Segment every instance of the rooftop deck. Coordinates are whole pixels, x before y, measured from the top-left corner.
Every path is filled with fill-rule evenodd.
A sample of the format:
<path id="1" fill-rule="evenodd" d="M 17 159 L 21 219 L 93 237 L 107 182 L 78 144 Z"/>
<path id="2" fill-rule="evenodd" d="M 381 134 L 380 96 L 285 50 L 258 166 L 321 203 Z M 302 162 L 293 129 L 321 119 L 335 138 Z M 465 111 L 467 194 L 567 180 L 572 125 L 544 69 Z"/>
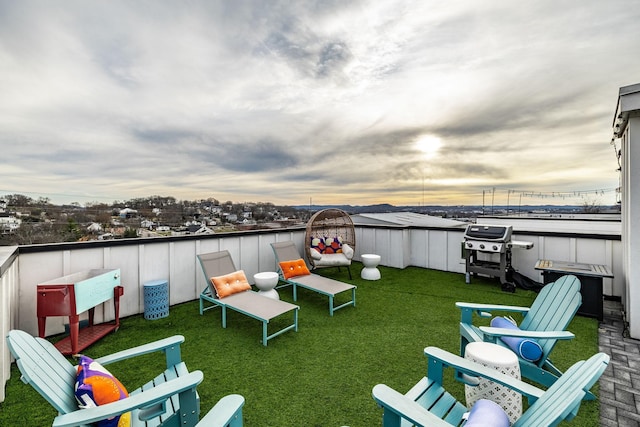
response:
<path id="1" fill-rule="evenodd" d="M 236 262 L 250 277 L 254 272 L 274 270 L 274 259 L 268 244 L 275 241 L 294 240 L 300 249 L 303 243 L 304 233 L 300 228 L 274 231 L 235 233 L 194 238 L 139 239 L 98 243 L 50 245 L 9 249 L 0 265 L 0 276 L 3 294 L 1 323 L 4 335 L 8 329 L 19 328 L 37 334 L 34 298 L 27 298 L 39 282 L 87 268 L 121 268 L 126 297 L 120 311 L 122 316 L 134 316 L 143 312 L 142 284 L 148 281 L 163 278 L 169 279 L 171 286 L 171 305 L 195 300 L 204 283 L 195 261 L 195 254 L 228 248 Z M 373 227 L 359 226 L 357 232 L 356 260 L 364 253 L 376 253 L 382 255 L 382 265 L 401 269 L 412 266 L 464 274 L 464 264 L 461 260 L 460 244 L 463 230 L 432 227 Z M 619 271 L 620 236 L 613 232 L 594 233 L 592 226 L 590 232 L 514 232 L 514 239 L 534 241 L 534 250 L 519 252 L 514 258 L 514 268 L 528 276 L 540 281 L 539 273 L 532 268 L 537 259 L 562 259 L 575 262 L 586 262 L 610 265 L 616 275 Z M 638 379 L 628 370 L 639 367 L 636 340 L 622 339 L 623 322 L 608 316 L 602 324 L 600 334 L 602 352 L 611 349 L 613 369 L 608 369 L 602 381 L 603 400 L 602 425 L 612 420 L 628 423 L 623 425 L 637 425 L 638 396 L 632 393 Z M 605 295 L 621 296 L 621 287 L 616 279 L 605 281 Z M 4 383 L 8 374 L 6 348 L 3 341 L 0 346 L 4 369 L 0 371 L 0 385 Z M 97 321 L 111 320 L 112 307 L 107 307 L 97 315 Z M 59 333 L 64 329 L 61 321 L 48 327 L 47 335 Z M 629 368 L 617 369 L 618 364 L 627 361 Z M 0 401 L 4 400 L 4 390 L 0 390 Z M 633 401 L 636 405 L 636 412 L 630 411 Z M 614 398 L 605 395 L 610 389 Z M 620 376 L 627 378 L 627 383 L 622 382 Z M 356 310 L 363 311 L 360 305 Z"/>
<path id="2" fill-rule="evenodd" d="M 139 314 L 122 319 L 120 329 L 87 349 L 85 354 L 98 356 L 177 333 L 185 336 L 182 355 L 189 368 L 203 370 L 205 381 L 198 387 L 204 412 L 227 393 L 240 393 L 246 397 L 245 416 L 246 426 L 293 425 L 292 419 L 299 425 L 354 426 L 380 425 L 381 412 L 371 397 L 371 388 L 380 381 L 403 391 L 408 390 L 426 372 L 426 360 L 422 352 L 425 346 L 434 345 L 452 352 L 458 352 L 459 339 L 457 331 L 460 312 L 455 306 L 455 300 L 488 301 L 512 305 L 529 305 L 535 297 L 534 292 L 519 290 L 514 294 L 501 291 L 499 284 L 492 280 L 478 279 L 468 286 L 464 281 L 464 275 L 410 267 L 405 269 L 381 268 L 382 280 L 366 281 L 359 278 L 360 264 L 354 264 L 354 280 L 349 280 L 346 271 L 326 270 L 323 274 L 356 284 L 358 288 L 358 305 L 338 311 L 333 317 L 327 315 L 327 299 L 311 292 L 300 292 L 298 303 L 301 307 L 299 331 L 286 333 L 276 338 L 266 348 L 261 345 L 259 323 L 244 316 L 230 314 L 228 328 L 221 328 L 219 310 L 207 311 L 200 317 L 196 301 L 171 306 L 169 318 L 146 320 Z M 27 420 L 33 425 L 42 425 L 53 416 L 51 408 L 33 397 L 35 392 L 18 380 L 15 368 L 7 390 L 7 405 L 0 412 L 9 411 L 14 418 L 3 419 L 4 413 L 0 413 L 0 424 L 15 425 Z M 592 318 L 576 317 L 570 328 L 580 338 L 559 344 L 554 361 L 563 369 L 597 350 L 597 322 Z M 140 384 L 140 377 L 147 378 L 149 368 L 129 363 L 129 368 L 113 365 L 112 371 L 126 384 Z M 597 412 L 598 402 L 585 402 L 574 425 L 596 427 L 593 416 Z M 453 384 L 447 387 L 460 398 L 465 399 L 462 384 Z M 291 301 L 291 288 L 279 289 L 281 299 Z"/>

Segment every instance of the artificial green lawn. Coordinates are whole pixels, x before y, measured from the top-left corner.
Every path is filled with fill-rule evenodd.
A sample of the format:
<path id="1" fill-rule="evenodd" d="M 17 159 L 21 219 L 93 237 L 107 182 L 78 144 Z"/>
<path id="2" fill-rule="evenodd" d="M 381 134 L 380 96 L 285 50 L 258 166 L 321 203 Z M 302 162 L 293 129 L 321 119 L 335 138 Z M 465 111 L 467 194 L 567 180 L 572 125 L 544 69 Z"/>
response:
<path id="1" fill-rule="evenodd" d="M 346 270 L 324 269 L 321 274 L 358 285 L 357 306 L 344 308 L 329 317 L 327 298 L 303 289 L 298 290 L 299 331 L 286 333 L 275 338 L 265 348 L 261 342 L 261 324 L 257 321 L 228 310 L 228 328 L 222 329 L 219 310 L 210 310 L 200 317 L 197 301 L 170 307 L 170 317 L 146 321 L 141 314 L 123 319 L 119 330 L 85 350 L 86 355 L 96 357 L 176 334 L 185 335 L 182 356 L 190 370 L 203 370 L 205 381 L 198 387 L 203 415 L 225 394 L 238 393 L 245 397 L 244 420 L 247 427 L 278 426 L 344 426 L 358 427 L 381 425 L 381 412 L 371 397 L 372 386 L 382 382 L 404 393 L 426 373 L 426 360 L 422 350 L 427 346 L 436 346 L 455 353 L 459 350 L 458 323 L 461 316 L 454 302 L 462 301 L 529 306 L 536 296 L 534 292 L 518 289 L 515 294 L 503 292 L 495 280 L 474 278 L 471 284 L 465 284 L 464 275 L 411 267 L 402 270 L 380 267 L 382 280 L 372 282 L 359 279 L 360 264 L 353 264 L 352 269 L 354 280 L 349 280 Z M 0 404 L 0 426 L 49 426 L 57 413 L 30 387 L 21 383 L 18 369 L 13 365 L 4 403 Z M 594 354 L 598 350 L 597 320 L 576 316 L 568 329 L 576 335 L 575 339 L 557 344 L 552 356 L 555 363 L 564 370 L 576 361 Z M 111 370 L 131 391 L 163 370 L 164 358 L 159 353 L 108 366 Z M 572 426 L 599 426 L 599 411 L 597 402 L 584 402 Z M 463 402 L 464 387 L 449 379 L 445 386 Z M 292 302 L 291 287 L 279 289 L 281 299 Z M 278 320 L 270 325 L 269 332 L 276 331 Z"/>

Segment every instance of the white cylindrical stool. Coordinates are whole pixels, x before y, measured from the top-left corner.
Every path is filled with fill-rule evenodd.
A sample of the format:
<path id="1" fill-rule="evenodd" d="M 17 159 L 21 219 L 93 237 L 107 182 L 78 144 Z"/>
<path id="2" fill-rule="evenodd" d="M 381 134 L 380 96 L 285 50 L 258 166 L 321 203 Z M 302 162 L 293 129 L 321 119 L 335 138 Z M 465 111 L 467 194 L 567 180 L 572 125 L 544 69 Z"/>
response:
<path id="1" fill-rule="evenodd" d="M 259 294 L 267 297 L 279 300 L 279 295 L 275 288 L 279 281 L 279 277 L 278 273 L 274 272 L 260 272 L 253 275 L 256 287 L 259 289 Z"/>
<path id="2" fill-rule="evenodd" d="M 364 267 L 361 272 L 361 278 L 367 280 L 380 280 L 381 276 L 380 272 L 377 267 L 381 259 L 380 255 L 372 254 L 364 254 L 360 256 Z"/>
<path id="3" fill-rule="evenodd" d="M 467 406 L 470 409 L 476 401 L 480 399 L 487 399 L 496 403 L 502 407 L 508 416 L 512 425 L 522 414 L 522 395 L 508 388 L 481 377 L 479 384 L 476 386 L 465 385 L 465 394 Z M 484 342 L 474 342 L 467 345 L 465 349 L 465 358 L 478 363 L 484 366 L 493 368 L 505 374 L 518 379 L 521 378 L 518 359 L 515 353 L 506 348 L 496 344 Z"/>

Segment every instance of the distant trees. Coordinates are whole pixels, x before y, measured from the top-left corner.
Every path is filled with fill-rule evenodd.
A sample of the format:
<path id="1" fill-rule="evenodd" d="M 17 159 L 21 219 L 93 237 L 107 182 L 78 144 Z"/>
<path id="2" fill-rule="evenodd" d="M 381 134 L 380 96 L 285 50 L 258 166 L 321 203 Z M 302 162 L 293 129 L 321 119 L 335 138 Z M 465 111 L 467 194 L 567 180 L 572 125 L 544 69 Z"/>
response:
<path id="1" fill-rule="evenodd" d="M 92 217 L 94 222 L 98 223 L 103 226 L 103 229 L 107 227 L 111 221 L 113 211 L 112 205 L 104 203 L 88 203 L 85 208 L 85 211 L 88 216 Z"/>
<path id="2" fill-rule="evenodd" d="M 127 227 L 123 235 L 124 238 L 135 238 L 139 237 L 138 234 L 137 230 L 133 228 Z"/>
<path id="3" fill-rule="evenodd" d="M 37 223 L 35 224 L 23 223 L 13 235 L 3 236 L 3 244 L 10 245 L 24 245 L 57 242 L 61 241 L 60 236 L 58 232 L 52 223 Z"/>
<path id="4" fill-rule="evenodd" d="M 63 229 L 61 234 L 63 239 L 67 242 L 71 242 L 78 241 L 84 234 L 76 220 L 72 218 L 68 218 L 66 227 Z"/>
<path id="5" fill-rule="evenodd" d="M 585 213 L 597 213 L 601 212 L 602 207 L 598 200 L 594 199 L 585 199 L 582 205 L 582 211 Z"/>
<path id="6" fill-rule="evenodd" d="M 33 199 L 27 196 L 19 194 L 13 194 L 11 195 L 7 195 L 2 198 L 7 201 L 7 205 L 13 207 L 20 208 L 30 206 L 34 204 Z"/>

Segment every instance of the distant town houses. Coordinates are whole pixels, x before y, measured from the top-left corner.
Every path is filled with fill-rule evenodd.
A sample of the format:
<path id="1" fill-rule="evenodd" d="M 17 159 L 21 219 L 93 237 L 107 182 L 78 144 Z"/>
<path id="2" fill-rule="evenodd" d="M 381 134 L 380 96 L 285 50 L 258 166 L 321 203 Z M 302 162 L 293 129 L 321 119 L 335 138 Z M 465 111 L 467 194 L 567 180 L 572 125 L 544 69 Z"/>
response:
<path id="1" fill-rule="evenodd" d="M 41 243 L 67 241 L 71 238 L 81 241 L 126 238 L 220 233 L 238 230 L 283 227 L 305 222 L 308 212 L 302 212 L 295 208 L 281 207 L 277 208 L 269 203 L 236 203 L 230 202 L 220 203 L 212 199 L 197 201 L 181 202 L 169 197 L 153 197 L 131 200 L 125 203 L 115 202 L 111 205 L 105 204 L 82 206 L 76 203 L 61 206 L 50 204 L 48 200 L 42 199 L 36 202 L 23 195 L 13 195 L 6 198 L 0 198 L 0 227 L 3 237 L 0 241 L 0 245 Z"/>
<path id="2" fill-rule="evenodd" d="M 3 234 L 11 234 L 16 232 L 20 227 L 22 221 L 18 218 L 9 214 L 4 212 L 0 212 L 0 232 Z"/>
<path id="3" fill-rule="evenodd" d="M 213 234 L 214 230 L 208 227 L 204 224 L 192 224 L 187 227 L 187 233 L 192 234 Z"/>
<path id="4" fill-rule="evenodd" d="M 90 233 L 99 234 L 97 233 L 102 233 L 103 229 L 102 225 L 98 223 L 94 222 L 87 226 L 87 231 Z"/>
<path id="5" fill-rule="evenodd" d="M 110 204 L 91 204 L 84 206 L 74 203 L 67 205 L 53 205 L 44 197 L 36 201 L 22 195 L 7 195 L 0 198 L 0 245 L 47 243 L 80 240 L 101 240 L 125 238 L 171 236 L 220 233 L 242 230 L 282 228 L 305 224 L 313 210 L 309 207 L 276 206 L 270 203 L 234 203 L 230 201 L 222 203 L 214 199 L 194 201 L 179 201 L 172 197 L 155 196 Z M 434 216 L 462 220 L 470 220 L 485 212 L 485 207 L 465 206 L 428 207 L 422 206 L 417 211 Z M 496 207 L 495 214 L 519 214 L 521 207 L 523 212 L 542 209 L 549 215 L 584 211 L 584 207 L 578 206 L 552 207 L 548 206 L 520 207 Z M 391 205 L 375 205 L 367 207 L 340 207 L 355 215 L 354 222 L 360 212 L 414 212 L 416 207 L 395 207 Z M 314 206 L 314 210 L 332 206 Z"/>
<path id="6" fill-rule="evenodd" d="M 20 214 L 18 213 L 12 213 L 8 211 L 8 202 L 4 199 L 0 199 L 0 234 L 6 235 L 15 233 L 20 227 L 21 223 Z"/>
<path id="7" fill-rule="evenodd" d="M 234 223 L 238 221 L 238 216 L 237 214 L 229 213 L 224 213 L 223 216 L 224 219 L 225 217 L 226 222 L 230 223 Z"/>
<path id="8" fill-rule="evenodd" d="M 120 218 L 126 219 L 135 217 L 136 215 L 137 217 L 137 210 L 128 208 L 123 208 L 125 209 L 121 209 L 119 213 Z"/>
<path id="9" fill-rule="evenodd" d="M 156 225 L 157 224 L 153 221 L 148 219 L 142 219 L 140 223 L 140 227 L 145 229 L 152 230 Z"/>

